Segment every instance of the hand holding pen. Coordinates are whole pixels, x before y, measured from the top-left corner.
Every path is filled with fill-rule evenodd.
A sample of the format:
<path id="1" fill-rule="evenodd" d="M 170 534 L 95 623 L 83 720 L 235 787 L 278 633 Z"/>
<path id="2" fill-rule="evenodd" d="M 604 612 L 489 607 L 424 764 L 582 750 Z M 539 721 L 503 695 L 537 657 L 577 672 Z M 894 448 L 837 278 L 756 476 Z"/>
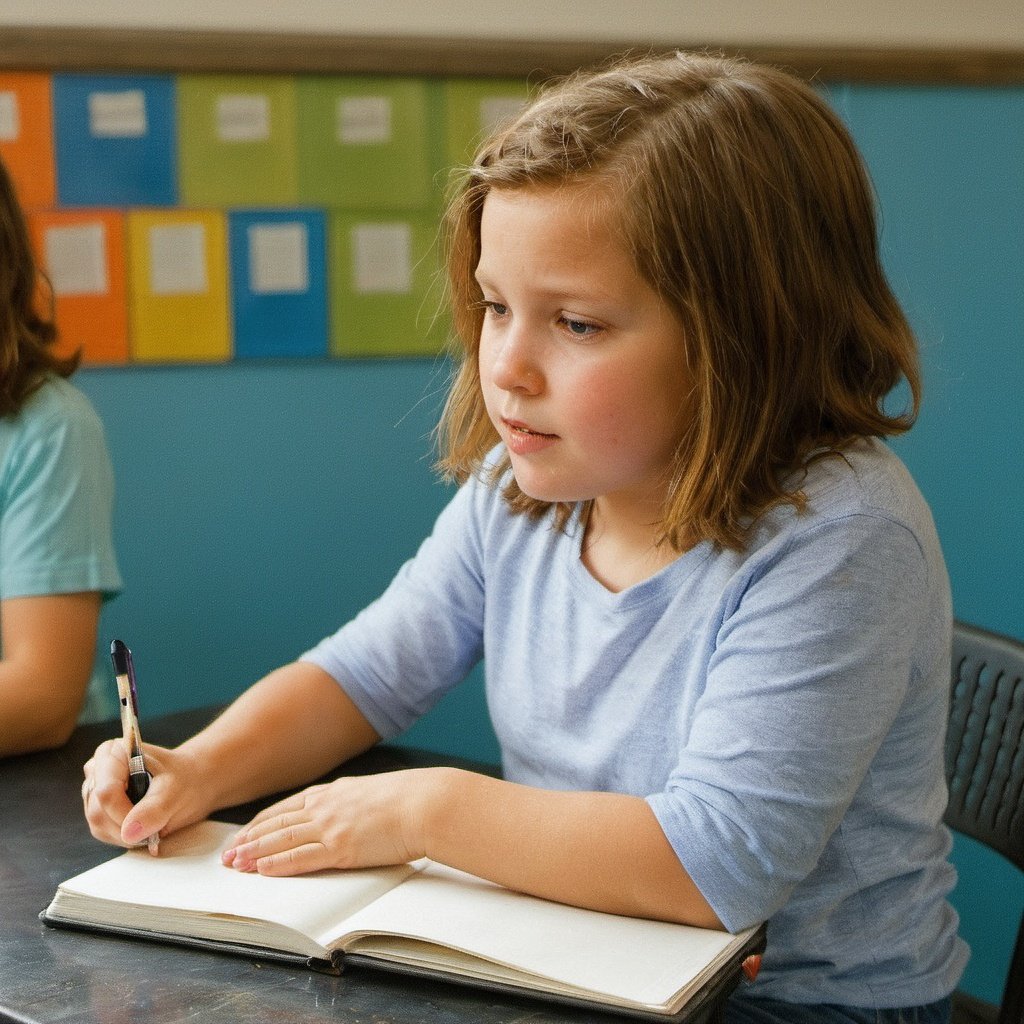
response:
<path id="1" fill-rule="evenodd" d="M 110 649 L 119 696 L 122 731 L 129 762 L 129 777 L 126 791 L 129 799 L 133 804 L 138 803 L 148 790 L 151 777 L 145 765 L 138 719 L 138 702 L 136 681 L 131 651 L 121 640 L 113 640 Z M 154 855 L 158 852 L 159 834 L 154 834 L 148 837 L 149 852 Z"/>

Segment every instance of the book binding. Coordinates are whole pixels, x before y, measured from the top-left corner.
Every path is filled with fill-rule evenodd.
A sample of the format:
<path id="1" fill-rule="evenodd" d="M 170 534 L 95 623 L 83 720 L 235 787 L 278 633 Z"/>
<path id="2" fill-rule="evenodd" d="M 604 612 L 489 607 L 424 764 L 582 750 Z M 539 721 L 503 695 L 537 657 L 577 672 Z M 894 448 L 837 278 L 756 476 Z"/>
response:
<path id="1" fill-rule="evenodd" d="M 263 962 L 274 962 L 306 968 L 325 974 L 340 975 L 343 969 L 344 954 L 340 951 L 335 951 L 330 960 L 285 952 L 262 946 L 199 938 L 107 924 L 84 923 L 63 918 L 44 910 L 39 913 L 39 919 L 49 927 L 89 933 L 98 933 L 136 940 L 140 940 L 217 952 L 245 957 Z"/>
<path id="2" fill-rule="evenodd" d="M 703 1022 L 707 1011 L 727 998 L 743 978 L 742 963 L 749 956 L 762 952 L 765 947 L 765 926 L 755 931 L 724 967 L 674 1014 L 639 1008 L 618 1006 L 594 999 L 538 990 L 524 985 L 472 978 L 439 969 L 397 963 L 365 954 L 346 954 L 339 950 L 328 959 L 289 953 L 263 946 L 200 938 L 105 924 L 87 924 L 62 918 L 43 909 L 39 915 L 41 922 L 50 927 L 160 943 L 244 957 L 254 960 L 307 968 L 321 973 L 338 976 L 349 968 L 377 970 L 437 982 L 451 983 L 512 997 L 536 1000 L 649 1021 Z"/>

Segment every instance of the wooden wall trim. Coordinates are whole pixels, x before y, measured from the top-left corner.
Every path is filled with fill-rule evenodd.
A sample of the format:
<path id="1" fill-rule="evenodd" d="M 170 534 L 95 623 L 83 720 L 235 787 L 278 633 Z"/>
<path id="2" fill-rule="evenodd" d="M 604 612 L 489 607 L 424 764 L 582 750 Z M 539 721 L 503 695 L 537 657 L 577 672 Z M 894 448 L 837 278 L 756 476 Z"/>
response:
<path id="1" fill-rule="evenodd" d="M 603 61 L 613 55 L 632 50 L 667 50 L 670 46 L 632 43 L 468 39 L 183 30 L 40 27 L 0 27 L 0 69 L 82 72 L 149 72 L 344 73 L 526 77 L 537 80 Z M 998 85 L 1024 84 L 1024 51 L 906 48 L 740 46 L 682 42 L 679 47 L 708 48 L 785 66 L 807 78 L 829 81 L 935 84 Z"/>

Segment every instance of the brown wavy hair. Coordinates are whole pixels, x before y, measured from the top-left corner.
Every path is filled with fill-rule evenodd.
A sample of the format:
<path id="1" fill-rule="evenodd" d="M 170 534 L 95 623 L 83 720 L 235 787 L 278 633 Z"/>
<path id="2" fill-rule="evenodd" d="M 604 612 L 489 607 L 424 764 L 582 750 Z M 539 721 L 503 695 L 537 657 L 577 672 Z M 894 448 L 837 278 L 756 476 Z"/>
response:
<path id="1" fill-rule="evenodd" d="M 78 367 L 80 355 L 61 358 L 52 350 L 58 335 L 54 319 L 52 290 L 37 266 L 30 240 L 25 218 L 8 171 L 0 160 L 0 417 L 17 413 L 31 394 L 38 388 L 50 373 L 67 378 Z M 44 303 L 50 307 L 44 311 L 39 308 Z"/>
<path id="2" fill-rule="evenodd" d="M 884 276 L 879 256 L 873 190 L 861 158 L 840 119 L 810 85 L 779 69 L 715 55 L 681 53 L 621 60 L 607 69 L 577 74 L 542 91 L 517 118 L 486 141 L 456 185 L 444 223 L 449 294 L 461 360 L 438 429 L 440 471 L 459 482 L 481 471 L 483 457 L 499 440 L 484 407 L 476 366 L 483 310 L 474 272 L 479 259 L 482 204 L 490 191 L 589 184 L 611 197 L 638 271 L 677 314 L 686 343 L 684 372 L 695 384 L 688 424 L 677 446 L 663 520 L 663 537 L 678 550 L 702 540 L 740 550 L 756 517 L 781 502 L 805 508 L 799 473 L 815 458 L 839 453 L 860 437 L 900 434 L 913 424 L 921 397 L 915 338 Z M 512 479 L 503 493 L 513 509 L 540 517 L 552 507 L 523 494 Z M 902 379 L 909 389 L 909 408 L 899 415 L 885 411 L 884 398 Z M 564 525 L 573 507 L 558 504 L 555 521 Z M 507 455 L 490 477 L 493 482 L 508 469 Z"/>

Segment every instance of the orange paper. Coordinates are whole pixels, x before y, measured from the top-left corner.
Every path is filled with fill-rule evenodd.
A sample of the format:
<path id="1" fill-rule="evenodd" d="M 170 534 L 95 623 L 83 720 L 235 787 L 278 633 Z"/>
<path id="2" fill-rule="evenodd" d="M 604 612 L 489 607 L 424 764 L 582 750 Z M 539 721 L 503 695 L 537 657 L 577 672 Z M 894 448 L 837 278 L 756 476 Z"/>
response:
<path id="1" fill-rule="evenodd" d="M 55 201 L 55 170 L 50 76 L 40 73 L 0 72 L 0 154 L 14 182 L 20 201 L 26 210 L 53 206 Z"/>
<path id="2" fill-rule="evenodd" d="M 81 349 L 84 364 L 125 364 L 128 359 L 128 327 L 125 258 L 124 219 L 120 212 L 109 210 L 29 212 L 29 226 L 39 263 L 49 279 L 54 293 L 56 318 L 59 334 L 58 351 L 65 355 Z"/>

